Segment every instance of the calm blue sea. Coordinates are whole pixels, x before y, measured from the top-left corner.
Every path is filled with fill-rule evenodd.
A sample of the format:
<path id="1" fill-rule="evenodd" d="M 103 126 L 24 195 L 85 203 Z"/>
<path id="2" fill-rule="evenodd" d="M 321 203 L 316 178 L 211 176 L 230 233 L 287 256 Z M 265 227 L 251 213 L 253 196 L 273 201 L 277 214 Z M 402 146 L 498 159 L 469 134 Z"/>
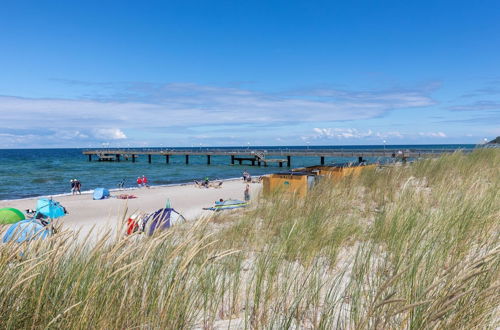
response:
<path id="1" fill-rule="evenodd" d="M 125 187 L 134 187 L 137 176 L 147 175 L 150 185 L 166 185 L 183 183 L 201 179 L 207 176 L 211 179 L 223 179 L 240 177 L 242 172 L 246 169 L 252 176 L 282 171 L 277 165 L 266 167 L 254 167 L 246 165 L 230 165 L 230 158 L 226 156 L 212 156 L 211 165 L 206 165 L 206 156 L 190 156 L 190 165 L 185 165 L 183 156 L 171 156 L 170 164 L 166 164 L 163 156 L 153 156 L 152 164 L 148 163 L 146 156 L 141 156 L 134 164 L 130 161 L 114 162 L 88 162 L 87 157 L 82 154 L 83 149 L 0 149 L 0 200 L 25 198 L 46 195 L 53 195 L 70 193 L 70 179 L 79 179 L 82 183 L 82 191 L 92 190 L 97 187 L 116 188 L 119 182 L 125 178 Z M 407 149 L 474 148 L 474 145 L 387 145 L 386 149 Z M 315 165 L 319 163 L 319 157 L 292 157 L 292 167 Z M 347 149 L 385 148 L 382 146 L 323 146 L 317 147 L 310 145 L 310 149 Z M 356 158 L 326 158 L 326 163 L 356 161 Z M 293 149 L 306 147 L 252 147 L 252 149 Z M 378 159 L 369 159 L 370 162 Z"/>

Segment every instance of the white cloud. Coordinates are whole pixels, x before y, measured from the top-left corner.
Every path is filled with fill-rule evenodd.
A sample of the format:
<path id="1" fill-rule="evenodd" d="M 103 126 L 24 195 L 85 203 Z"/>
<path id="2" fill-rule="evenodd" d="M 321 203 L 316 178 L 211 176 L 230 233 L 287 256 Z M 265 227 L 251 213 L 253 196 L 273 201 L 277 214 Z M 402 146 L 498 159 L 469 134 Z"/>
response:
<path id="1" fill-rule="evenodd" d="M 363 131 L 353 128 L 315 128 L 312 130 L 316 133 L 311 137 L 317 139 L 361 139 L 368 138 L 366 139 L 376 140 L 392 138 L 401 139 L 406 137 L 411 138 L 420 137 L 441 138 L 445 138 L 448 136 L 442 132 L 430 132 L 408 133 L 404 133 L 397 131 L 374 132 L 370 129 Z"/>
<path id="2" fill-rule="evenodd" d="M 445 138 L 448 136 L 445 133 L 441 132 L 419 132 L 418 135 L 424 137 L 430 137 L 441 138 Z"/>
<path id="3" fill-rule="evenodd" d="M 300 120 L 307 122 L 350 120 L 373 118 L 395 109 L 404 108 L 424 107 L 434 104 L 433 100 L 428 96 L 418 92 L 403 92 L 388 91 L 359 93 L 334 90 L 310 91 L 302 95 L 273 94 L 233 88 L 225 88 L 192 84 L 169 84 L 160 86 L 147 85 L 141 89 L 129 89 L 103 99 L 43 99 L 0 96 L 0 113 L 3 119 L 20 128 L 47 126 L 57 128 L 74 127 L 79 130 L 94 128 L 107 128 L 114 125 L 124 128 L 136 128 L 161 127 L 177 125 L 253 123 L 280 123 Z"/>
<path id="4" fill-rule="evenodd" d="M 430 91 L 370 91 L 358 92 L 329 89 L 303 91 L 299 93 L 266 93 L 243 89 L 191 84 L 176 83 L 163 85 L 145 84 L 116 85 L 110 84 L 101 89 L 107 91 L 113 90 L 112 94 L 81 99 L 43 98 L 28 98 L 9 96 L 0 96 L 0 115 L 5 122 L 9 122 L 9 130 L 0 129 L 0 133 L 10 133 L 15 135 L 16 130 L 32 129 L 32 132 L 45 132 L 39 135 L 38 143 L 50 142 L 54 145 L 87 144 L 104 140 L 120 140 L 127 139 L 126 132 L 134 136 L 142 135 L 144 139 L 158 138 L 165 134 L 185 135 L 186 129 L 199 126 L 204 128 L 214 126 L 224 126 L 226 136 L 240 134 L 242 125 L 251 126 L 253 130 L 257 126 L 278 128 L 299 123 L 310 123 L 329 122 L 375 118 L 397 109 L 424 107 L 435 103 L 427 94 Z M 350 129 L 316 132 L 324 137 L 333 136 L 348 139 L 369 136 L 376 133 L 370 131 L 364 132 Z M 31 143 L 29 137 L 24 137 L 25 145 Z M 206 138 L 213 138 L 212 133 Z"/>
<path id="5" fill-rule="evenodd" d="M 372 136 L 373 132 L 369 130 L 365 132 L 352 128 L 314 128 L 313 131 L 317 133 L 316 138 L 332 138 L 349 139 L 353 139 L 351 138 L 357 139 Z"/>
<path id="6" fill-rule="evenodd" d="M 117 140 L 126 139 L 127 137 L 124 133 L 124 132 L 117 128 L 101 128 L 99 129 L 95 129 L 94 132 L 94 137 L 99 138 L 97 139 L 113 140 Z"/>
<path id="7" fill-rule="evenodd" d="M 377 140 L 389 138 L 402 138 L 405 136 L 400 132 L 396 131 L 380 132 L 375 132 L 370 129 L 363 131 L 353 128 L 314 128 L 313 130 L 316 134 L 311 137 L 314 139 L 362 139 L 369 138 L 367 139 Z M 301 138 L 304 139 L 304 137 Z"/>
<path id="8" fill-rule="evenodd" d="M 401 132 L 395 131 L 390 131 L 386 132 L 377 132 L 376 135 L 377 137 L 382 139 L 389 138 L 403 138 L 404 136 Z"/>

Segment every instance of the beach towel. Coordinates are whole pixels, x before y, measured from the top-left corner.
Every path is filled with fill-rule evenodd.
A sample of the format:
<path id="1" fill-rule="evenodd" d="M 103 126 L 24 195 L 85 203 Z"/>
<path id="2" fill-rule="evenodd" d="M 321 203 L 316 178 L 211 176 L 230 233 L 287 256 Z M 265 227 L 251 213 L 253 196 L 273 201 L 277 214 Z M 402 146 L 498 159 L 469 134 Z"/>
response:
<path id="1" fill-rule="evenodd" d="M 220 202 L 216 202 L 214 206 L 206 208 L 202 208 L 205 210 L 218 211 L 233 209 L 240 208 L 248 206 L 248 202 L 243 201 L 239 200 L 234 200 L 230 199 L 225 201 Z"/>
<path id="2" fill-rule="evenodd" d="M 134 199 L 138 197 L 134 195 L 125 194 L 121 194 L 117 196 L 116 197 L 116 198 L 121 199 Z"/>

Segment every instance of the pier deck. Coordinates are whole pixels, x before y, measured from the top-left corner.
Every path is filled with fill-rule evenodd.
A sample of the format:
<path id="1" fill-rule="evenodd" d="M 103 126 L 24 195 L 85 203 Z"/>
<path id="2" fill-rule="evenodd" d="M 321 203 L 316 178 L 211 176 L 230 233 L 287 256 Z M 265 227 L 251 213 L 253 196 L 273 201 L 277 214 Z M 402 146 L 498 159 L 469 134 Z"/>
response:
<path id="1" fill-rule="evenodd" d="M 185 156 L 185 164 L 189 164 L 189 156 L 207 156 L 207 164 L 211 164 L 211 156 L 229 156 L 230 160 L 233 165 L 237 162 L 242 165 L 244 161 L 250 162 L 251 165 L 266 166 L 270 163 L 276 163 L 281 167 L 286 163 L 288 167 L 291 167 L 291 157 L 318 157 L 322 165 L 325 165 L 325 157 L 333 157 L 356 158 L 360 161 L 367 157 L 386 158 L 399 158 L 403 160 L 410 158 L 435 157 L 447 153 L 453 153 L 459 149 L 408 149 L 404 150 L 392 149 L 351 149 L 347 150 L 337 149 L 299 149 L 295 148 L 291 149 L 272 149 L 266 150 L 260 149 L 238 148 L 233 149 L 223 148 L 219 149 L 215 148 L 200 149 L 199 150 L 191 149 L 109 149 L 84 150 L 82 153 L 87 156 L 90 162 L 94 156 L 99 161 L 113 161 L 130 160 L 134 163 L 139 156 L 147 156 L 150 164 L 152 161 L 152 156 L 161 156 L 165 157 L 165 161 L 168 165 L 172 156 Z M 460 149 L 464 152 L 470 152 L 470 149 Z"/>

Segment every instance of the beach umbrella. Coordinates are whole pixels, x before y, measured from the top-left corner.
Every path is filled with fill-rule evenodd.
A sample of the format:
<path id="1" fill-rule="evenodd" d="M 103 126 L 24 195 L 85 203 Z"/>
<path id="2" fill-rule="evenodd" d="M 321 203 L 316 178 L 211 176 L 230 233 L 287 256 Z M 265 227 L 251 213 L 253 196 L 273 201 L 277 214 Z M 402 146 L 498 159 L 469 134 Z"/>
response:
<path id="1" fill-rule="evenodd" d="M 0 224 L 12 224 L 25 219 L 25 217 L 23 213 L 19 210 L 14 208 L 1 208 L 0 211 Z"/>
<path id="2" fill-rule="evenodd" d="M 45 216 L 49 218 L 53 219 L 65 216 L 67 212 L 65 208 L 56 201 L 55 201 L 51 199 L 39 199 L 37 202 L 37 213 Z"/>
<path id="3" fill-rule="evenodd" d="M 22 220 L 16 223 L 12 224 L 6 232 L 2 240 L 4 244 L 5 243 L 12 241 L 19 243 L 36 239 L 44 239 L 52 234 L 52 230 L 44 226 L 36 220 L 32 219 Z"/>

